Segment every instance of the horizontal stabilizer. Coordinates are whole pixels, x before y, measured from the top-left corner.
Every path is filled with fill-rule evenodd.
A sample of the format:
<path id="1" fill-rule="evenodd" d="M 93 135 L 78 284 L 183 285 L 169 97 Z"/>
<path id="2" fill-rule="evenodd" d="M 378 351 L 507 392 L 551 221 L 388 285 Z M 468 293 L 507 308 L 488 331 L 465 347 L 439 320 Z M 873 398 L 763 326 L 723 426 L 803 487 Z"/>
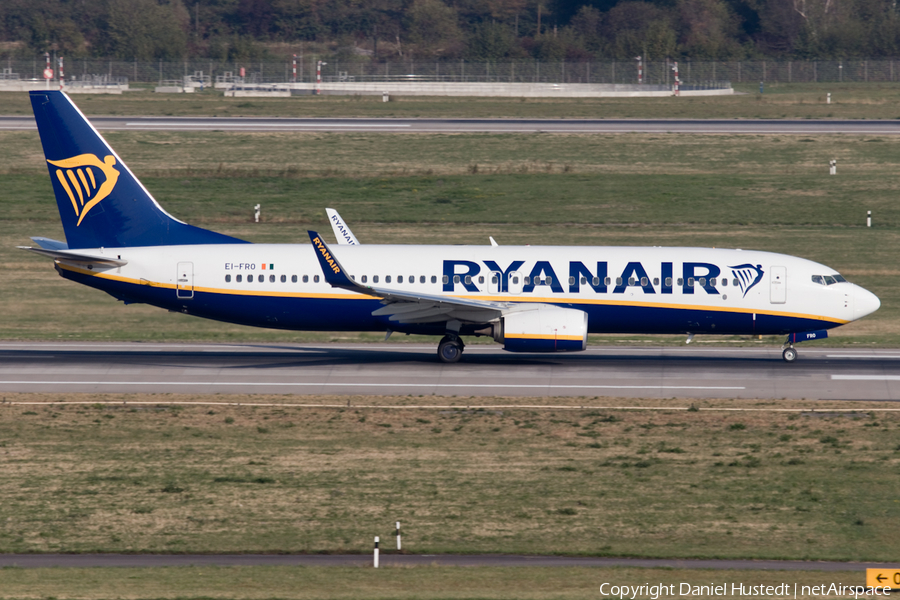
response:
<path id="1" fill-rule="evenodd" d="M 64 260 L 69 262 L 91 264 L 114 266 L 120 267 L 126 265 L 128 261 L 118 258 L 114 258 L 106 256 L 92 255 L 73 251 L 61 250 L 55 250 L 22 246 L 17 248 L 27 250 L 59 260 Z"/>
<path id="2" fill-rule="evenodd" d="M 60 241 L 42 237 L 31 237 L 32 241 L 42 248 L 48 250 L 69 250 L 68 243 Z"/>

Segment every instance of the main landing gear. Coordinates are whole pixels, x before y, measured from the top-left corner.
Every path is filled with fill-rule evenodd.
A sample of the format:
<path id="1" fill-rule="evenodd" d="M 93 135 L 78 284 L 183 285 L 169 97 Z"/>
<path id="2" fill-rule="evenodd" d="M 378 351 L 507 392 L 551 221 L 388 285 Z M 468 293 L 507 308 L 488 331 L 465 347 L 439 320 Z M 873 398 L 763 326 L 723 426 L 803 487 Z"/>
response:
<path id="1" fill-rule="evenodd" d="M 455 363 L 459 361 L 462 355 L 465 346 L 461 339 L 456 335 L 450 334 L 446 334 L 441 340 L 439 344 L 437 354 L 442 363 Z"/>

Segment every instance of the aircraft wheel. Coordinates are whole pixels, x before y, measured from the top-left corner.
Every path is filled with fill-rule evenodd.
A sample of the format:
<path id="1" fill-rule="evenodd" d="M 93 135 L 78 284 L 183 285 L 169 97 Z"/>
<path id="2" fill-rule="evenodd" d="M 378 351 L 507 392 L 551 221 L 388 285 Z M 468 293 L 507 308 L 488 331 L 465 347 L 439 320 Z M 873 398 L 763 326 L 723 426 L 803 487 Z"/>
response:
<path id="1" fill-rule="evenodd" d="M 445 337 L 438 346 L 438 355 L 441 362 L 448 363 L 455 363 L 459 361 L 462 355 L 463 349 L 463 345 L 460 340 L 447 337 Z"/>
<path id="2" fill-rule="evenodd" d="M 797 357 L 797 351 L 793 347 L 789 347 L 784 349 L 783 353 L 783 357 L 784 361 L 789 363 L 794 361 Z"/>

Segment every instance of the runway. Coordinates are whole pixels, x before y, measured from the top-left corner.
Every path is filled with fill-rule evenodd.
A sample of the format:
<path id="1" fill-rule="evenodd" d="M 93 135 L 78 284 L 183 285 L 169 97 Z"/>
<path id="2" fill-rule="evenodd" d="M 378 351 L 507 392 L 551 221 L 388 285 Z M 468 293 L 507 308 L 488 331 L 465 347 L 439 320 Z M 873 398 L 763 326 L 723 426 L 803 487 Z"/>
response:
<path id="1" fill-rule="evenodd" d="M 454 119 L 364 118 L 258 118 L 196 117 L 97 117 L 90 117 L 93 126 L 102 131 L 179 131 L 294 132 L 301 131 L 334 132 L 435 133 L 667 133 L 694 134 L 819 134 L 900 135 L 900 120 L 763 120 L 741 119 L 700 120 L 678 119 Z M 0 116 L 0 130 L 36 130 L 34 117 Z"/>
<path id="2" fill-rule="evenodd" d="M 380 555 L 380 565 L 385 566 L 516 567 L 618 567 L 743 570 L 812 571 L 832 572 L 849 571 L 863 571 L 867 568 L 899 568 L 900 564 L 876 563 L 851 563 L 824 561 L 809 561 L 666 559 L 508 555 L 411 555 L 386 552 Z M 372 557 L 368 555 L 276 555 L 254 554 L 215 555 L 105 554 L 0 554 L 0 568 L 72 568 L 125 567 L 136 568 L 192 566 L 277 566 L 344 567 L 372 565 Z"/>
<path id="3" fill-rule="evenodd" d="M 695 347 L 592 347 L 581 353 L 519 354 L 504 352 L 498 345 L 468 345 L 460 363 L 449 365 L 438 362 L 434 346 L 417 344 L 323 344 L 271 345 L 0 342 L 0 392 L 58 392 L 337 395 L 394 395 L 479 397 L 584 397 L 613 396 L 623 398 L 737 398 L 875 401 L 900 400 L 900 350 L 850 350 L 799 346 L 799 359 L 790 365 L 782 361 L 779 347 L 721 348 Z"/>

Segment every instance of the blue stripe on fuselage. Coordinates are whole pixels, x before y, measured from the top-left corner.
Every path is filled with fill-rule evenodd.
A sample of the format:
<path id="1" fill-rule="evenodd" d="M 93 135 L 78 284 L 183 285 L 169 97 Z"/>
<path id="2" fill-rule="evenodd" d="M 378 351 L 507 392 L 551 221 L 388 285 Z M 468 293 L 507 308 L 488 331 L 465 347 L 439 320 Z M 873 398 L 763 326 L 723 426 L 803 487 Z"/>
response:
<path id="1" fill-rule="evenodd" d="M 106 292 L 123 301 L 148 304 L 201 317 L 244 325 L 293 330 L 328 331 L 384 331 L 389 328 L 398 332 L 422 334 L 444 334 L 444 323 L 404 325 L 389 321 L 387 317 L 374 317 L 370 313 L 383 306 L 378 298 L 328 298 L 300 296 L 242 295 L 195 291 L 192 299 L 178 299 L 174 289 L 144 285 L 103 278 L 57 267 L 63 277 Z M 677 334 L 686 332 L 699 333 L 745 335 L 767 335 L 834 328 L 842 323 L 803 317 L 759 314 L 744 312 L 615 304 L 578 303 L 570 300 L 557 305 L 584 311 L 589 315 L 589 333 Z M 481 326 L 463 326 L 462 333 L 470 333 Z"/>

